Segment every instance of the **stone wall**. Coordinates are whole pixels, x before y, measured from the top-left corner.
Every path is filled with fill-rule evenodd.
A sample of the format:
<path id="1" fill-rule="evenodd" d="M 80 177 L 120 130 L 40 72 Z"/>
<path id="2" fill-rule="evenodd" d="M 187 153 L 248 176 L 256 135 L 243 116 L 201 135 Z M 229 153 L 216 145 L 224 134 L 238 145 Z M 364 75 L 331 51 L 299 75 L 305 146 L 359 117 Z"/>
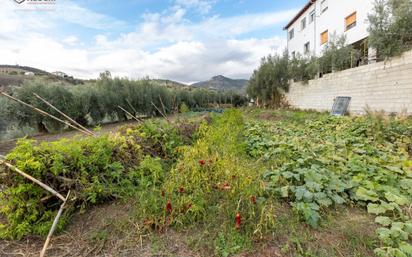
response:
<path id="1" fill-rule="evenodd" d="M 338 96 L 348 96 L 352 97 L 349 109 L 350 113 L 364 113 L 367 106 L 372 110 L 377 111 L 384 111 L 388 113 L 397 113 L 406 112 L 412 115 L 412 51 L 404 53 L 401 57 L 394 58 L 389 61 L 376 63 L 347 70 L 325 75 L 324 77 L 310 81 L 306 84 L 301 82 L 292 83 L 289 91 L 286 95 L 287 100 L 291 106 L 301 109 L 312 109 L 322 111 L 329 111 L 332 107 L 334 98 Z"/>

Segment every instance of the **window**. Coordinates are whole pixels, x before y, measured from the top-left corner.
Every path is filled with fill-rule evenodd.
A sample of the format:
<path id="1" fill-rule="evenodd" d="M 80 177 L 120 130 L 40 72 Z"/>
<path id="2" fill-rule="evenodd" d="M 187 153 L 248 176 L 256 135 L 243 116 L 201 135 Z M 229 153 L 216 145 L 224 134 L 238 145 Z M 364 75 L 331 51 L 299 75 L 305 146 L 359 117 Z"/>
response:
<path id="1" fill-rule="evenodd" d="M 321 32 L 320 39 L 320 44 L 322 45 L 326 43 L 327 41 L 328 43 L 328 30 L 324 31 L 322 34 Z"/>
<path id="2" fill-rule="evenodd" d="M 306 27 L 306 17 L 302 19 L 301 22 L 301 30 L 304 30 Z"/>
<path id="3" fill-rule="evenodd" d="M 323 0 L 321 3 L 321 13 L 324 13 L 328 8 L 328 4 L 327 0 Z"/>
<path id="4" fill-rule="evenodd" d="M 309 23 L 310 23 L 314 22 L 315 18 L 315 10 L 313 10 L 309 15 Z"/>
<path id="5" fill-rule="evenodd" d="M 304 53 L 307 54 L 310 52 L 310 42 L 306 42 L 308 43 L 304 44 Z"/>
<path id="6" fill-rule="evenodd" d="M 294 37 L 294 29 L 291 29 L 289 32 L 289 40 L 293 39 Z"/>
<path id="7" fill-rule="evenodd" d="M 346 31 L 356 26 L 357 13 L 355 12 L 345 18 L 345 29 Z"/>

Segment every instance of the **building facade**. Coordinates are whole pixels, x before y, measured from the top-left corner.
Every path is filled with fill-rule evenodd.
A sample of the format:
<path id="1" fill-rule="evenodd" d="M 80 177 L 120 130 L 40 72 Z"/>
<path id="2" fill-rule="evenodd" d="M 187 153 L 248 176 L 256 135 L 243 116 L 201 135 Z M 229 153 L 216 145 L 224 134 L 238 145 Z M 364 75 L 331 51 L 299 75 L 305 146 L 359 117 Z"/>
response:
<path id="1" fill-rule="evenodd" d="M 321 55 L 325 45 L 334 35 L 338 36 L 342 35 L 346 36 L 347 43 L 353 45 L 358 48 L 367 47 L 366 40 L 368 36 L 368 26 L 367 17 L 373 8 L 374 0 L 310 0 L 288 24 L 284 28 L 287 33 L 287 45 L 288 51 L 291 56 L 302 55 L 313 55 L 317 56 Z M 370 50 L 366 52 L 370 59 L 375 52 Z"/>

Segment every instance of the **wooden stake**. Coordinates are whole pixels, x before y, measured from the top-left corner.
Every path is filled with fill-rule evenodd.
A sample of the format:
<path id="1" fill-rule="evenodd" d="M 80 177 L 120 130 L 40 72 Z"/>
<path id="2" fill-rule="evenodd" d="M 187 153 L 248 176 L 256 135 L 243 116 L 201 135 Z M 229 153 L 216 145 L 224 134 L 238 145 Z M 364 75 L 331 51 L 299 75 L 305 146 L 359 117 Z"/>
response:
<path id="1" fill-rule="evenodd" d="M 125 113 L 129 115 L 138 122 L 143 122 L 129 112 L 120 106 L 118 106 L 118 108 L 125 112 Z"/>
<path id="2" fill-rule="evenodd" d="M 30 104 L 24 102 L 18 99 L 3 92 L 0 92 L 0 94 L 9 98 L 25 106 L 30 108 L 39 113 L 45 116 L 47 116 L 62 123 L 67 125 L 72 128 L 77 130 L 89 136 L 89 134 L 82 130 L 74 126 L 68 122 L 58 118 L 38 108 L 37 108 Z"/>
<path id="3" fill-rule="evenodd" d="M 125 99 L 128 104 L 132 109 L 135 113 L 137 115 L 138 112 L 137 111 L 130 102 L 126 99 Z"/>
<path id="4" fill-rule="evenodd" d="M 170 121 L 162 111 L 152 102 L 151 103 L 162 116 L 166 119 L 169 124 L 170 122 Z"/>
<path id="5" fill-rule="evenodd" d="M 166 116 L 167 113 L 166 110 L 161 97 L 160 98 L 160 94 L 159 96 L 160 102 L 162 106 L 163 112 Z"/>
<path id="6" fill-rule="evenodd" d="M 80 124 L 64 113 L 50 103 L 46 100 L 38 95 L 39 94 L 33 93 L 33 95 L 42 101 L 50 107 L 56 111 L 64 117 L 70 121 L 74 124 L 79 127 L 79 129 L 83 130 L 84 131 L 92 136 L 96 136 L 97 135 Z"/>
<path id="7" fill-rule="evenodd" d="M 66 198 L 63 199 L 63 202 L 54 220 L 51 228 L 49 232 L 43 247 L 40 254 L 40 257 L 44 257 L 48 246 L 50 242 L 52 236 L 56 228 L 60 217 L 62 213 L 66 203 L 68 199 L 70 194 L 70 189 L 66 197 Z"/>
<path id="8" fill-rule="evenodd" d="M 16 167 L 12 165 L 4 160 L 0 160 L 0 165 L 4 164 L 6 166 L 12 170 L 16 172 L 22 176 L 28 179 L 37 184 L 46 190 L 51 193 L 55 196 L 59 198 L 64 201 L 65 199 L 62 195 L 49 186 L 31 176 L 25 173 Z"/>

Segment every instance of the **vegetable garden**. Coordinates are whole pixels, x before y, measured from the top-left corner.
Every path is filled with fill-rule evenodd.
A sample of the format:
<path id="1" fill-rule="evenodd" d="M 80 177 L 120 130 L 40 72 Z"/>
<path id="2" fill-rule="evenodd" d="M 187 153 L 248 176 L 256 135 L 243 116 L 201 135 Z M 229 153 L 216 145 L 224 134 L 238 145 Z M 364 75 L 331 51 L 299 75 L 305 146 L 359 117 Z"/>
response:
<path id="1" fill-rule="evenodd" d="M 272 111 L 269 116 L 259 109 L 228 110 L 221 114 L 199 116 L 188 113 L 177 117 L 169 123 L 164 120 L 149 120 L 139 125 L 126 127 L 113 134 L 90 138 L 80 138 L 40 144 L 25 139 L 5 158 L 9 162 L 64 194 L 73 191 L 58 227 L 61 232 L 71 225 L 72 217 L 80 212 L 87 212 L 92 206 L 112 201 L 135 200 L 136 204 L 127 220 L 126 230 L 133 230 L 136 237 L 148 234 L 161 234 L 171 230 L 181 233 L 189 231 L 197 236 L 190 245 L 203 256 L 230 256 L 247 251 L 265 242 L 277 244 L 276 256 L 387 256 L 412 256 L 411 236 L 412 232 L 411 210 L 412 186 L 412 120 L 374 115 L 363 117 L 331 117 L 327 114 L 295 111 Z M 4 221 L 0 228 L 0 237 L 7 240 L 18 239 L 32 235 L 46 235 L 59 207 L 55 198 L 39 187 L 9 170 L 3 170 L 1 178 L 3 189 L 0 195 L 0 211 Z M 354 237 L 355 245 L 330 250 L 309 240 L 305 241 L 295 231 L 306 230 L 313 235 L 325 229 L 332 231 L 339 229 L 330 225 L 340 211 L 346 209 L 350 212 L 359 213 L 375 222 L 376 232 L 371 235 L 361 231 L 357 235 L 348 233 L 346 238 Z M 362 237 L 370 237 L 370 243 L 358 244 Z"/>

